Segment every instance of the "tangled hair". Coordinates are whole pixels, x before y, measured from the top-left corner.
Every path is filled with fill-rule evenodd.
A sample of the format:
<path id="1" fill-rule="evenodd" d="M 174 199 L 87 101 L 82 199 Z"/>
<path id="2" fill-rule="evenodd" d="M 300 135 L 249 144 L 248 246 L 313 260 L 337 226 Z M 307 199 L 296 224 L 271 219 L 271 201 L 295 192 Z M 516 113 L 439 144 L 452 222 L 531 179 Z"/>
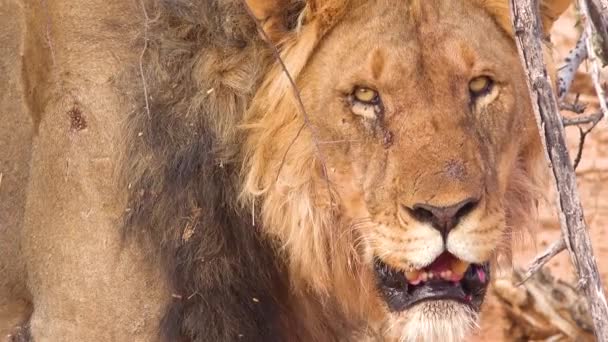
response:
<path id="1" fill-rule="evenodd" d="M 286 268 L 297 269 L 303 274 L 324 263 L 302 265 L 281 256 L 283 248 L 273 239 L 261 234 L 260 225 L 256 224 L 255 197 L 267 192 L 259 180 L 275 177 L 276 165 L 270 169 L 264 165 L 263 155 L 269 146 L 268 135 L 275 133 L 271 127 L 245 141 L 241 138 L 244 121 L 248 122 L 247 129 L 257 132 L 255 126 L 268 124 L 257 114 L 285 106 L 289 98 L 285 82 L 268 46 L 259 36 L 254 22 L 245 10 L 242 0 L 176 1 L 157 1 L 146 9 L 150 18 L 146 34 L 148 39 L 143 62 L 144 75 L 134 69 L 129 79 L 146 82 L 149 101 L 145 101 L 143 91 L 137 95 L 139 105 L 126 120 L 126 150 L 121 164 L 122 178 L 128 191 L 128 207 L 123 226 L 125 238 L 136 241 L 160 263 L 166 272 L 174 297 L 166 311 L 161 326 L 161 334 L 166 340 L 213 341 L 243 340 L 248 341 L 275 340 L 289 329 L 289 340 L 310 340 L 314 331 L 331 339 L 331 332 L 339 337 L 338 329 L 347 329 L 327 301 L 315 300 L 296 305 L 286 295 L 295 282 Z M 293 259 L 314 259 L 317 251 L 322 259 L 328 260 L 327 241 L 319 241 L 325 222 L 319 222 L 310 211 L 313 205 L 304 198 L 293 199 L 301 207 L 290 210 L 308 211 L 314 231 L 296 230 L 297 222 L 288 222 L 293 235 L 288 253 L 308 254 Z M 310 37 L 283 41 L 282 48 L 291 72 L 295 75 L 303 66 L 319 37 L 320 25 L 314 25 L 315 29 L 301 34 Z M 258 89 L 274 94 L 277 100 L 254 106 L 248 119 L 244 115 Z M 265 205 L 262 209 L 263 221 L 273 228 L 280 223 L 272 218 L 284 214 L 284 209 Z M 293 10 L 295 27 L 304 8 L 304 0 L 292 0 L 289 5 Z M 285 123 L 299 126 L 301 118 L 296 120 L 297 111 L 284 107 Z M 291 179 L 301 184 L 290 184 L 294 189 L 308 186 L 309 175 L 297 174 Z M 310 159 L 302 159 L 297 166 L 286 160 L 284 168 L 306 170 Z M 329 271 L 324 267 L 317 284 L 326 284 Z M 328 322 L 322 319 L 319 310 L 334 316 L 334 321 Z M 256 141 L 265 146 L 259 151 L 255 152 Z M 302 287 L 302 296 L 307 296 L 307 289 Z M 132 83 L 129 88 L 143 88 Z M 306 238 L 309 233 L 319 239 Z M 310 151 L 299 151 L 308 156 Z"/>
<path id="2" fill-rule="evenodd" d="M 287 280 L 281 271 L 283 267 L 274 256 L 274 247 L 271 241 L 261 238 L 249 215 L 237 203 L 239 169 L 236 128 L 264 72 L 268 59 L 251 19 L 246 14 L 240 1 L 180 1 L 159 1 L 147 9 L 150 16 L 148 46 L 143 64 L 145 68 L 144 78 L 149 90 L 149 109 L 140 93 L 140 105 L 127 119 L 126 152 L 122 166 L 123 178 L 129 190 L 128 211 L 124 220 L 124 232 L 127 238 L 139 241 L 162 262 L 175 297 L 167 309 L 161 327 L 163 338 L 173 341 L 236 340 L 240 335 L 246 340 L 263 340 L 279 335 L 280 316 Z"/>
<path id="3" fill-rule="evenodd" d="M 161 336 L 170 341 L 216 341 L 317 340 L 332 341 L 359 334 L 365 329 L 365 318 L 375 314 L 365 302 L 375 296 L 370 272 L 364 265 L 356 231 L 330 228 L 342 225 L 339 199 L 326 178 L 323 159 L 315 145 L 315 133 L 299 110 L 289 81 L 268 43 L 262 39 L 242 0 L 155 0 L 147 8 L 149 18 L 142 76 L 136 68 L 129 74 L 131 82 L 145 81 L 148 97 L 146 102 L 141 84 L 132 83 L 128 89 L 142 89 L 135 100 L 139 105 L 127 118 L 125 128 L 125 153 L 121 164 L 122 178 L 128 191 L 128 208 L 124 218 L 123 231 L 126 239 L 136 241 L 163 267 L 174 295 L 161 322 Z M 275 42 L 291 76 L 297 78 L 322 37 L 342 15 L 349 0 L 316 1 L 286 0 L 288 32 Z M 543 159 L 535 154 L 524 157 L 514 172 L 504 203 L 509 226 L 519 226 L 535 206 L 536 165 L 529 162 Z M 275 32 L 269 31 L 269 38 L 275 40 Z"/>

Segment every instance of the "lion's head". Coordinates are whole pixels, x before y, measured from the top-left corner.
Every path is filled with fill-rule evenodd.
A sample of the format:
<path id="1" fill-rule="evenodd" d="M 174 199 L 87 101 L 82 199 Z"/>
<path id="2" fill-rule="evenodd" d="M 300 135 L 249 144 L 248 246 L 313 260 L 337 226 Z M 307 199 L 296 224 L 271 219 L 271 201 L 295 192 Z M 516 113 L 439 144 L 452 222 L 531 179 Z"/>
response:
<path id="1" fill-rule="evenodd" d="M 490 262 L 502 251 L 509 250 L 511 231 L 521 229 L 534 212 L 539 170 L 543 169 L 542 151 L 519 58 L 511 33 L 508 0 L 438 0 L 308 1 L 302 9 L 301 2 L 251 0 L 247 2 L 271 41 L 278 47 L 301 95 L 303 112 L 279 63 L 264 80 L 249 109 L 245 124 L 246 140 L 243 196 L 260 211 L 265 231 L 282 243 L 295 288 L 304 293 L 310 290 L 337 301 L 345 312 L 388 337 L 410 340 L 435 337 L 442 340 L 459 339 L 474 325 L 490 279 Z M 563 0 L 544 1 L 541 8 L 546 30 L 569 3 Z"/>

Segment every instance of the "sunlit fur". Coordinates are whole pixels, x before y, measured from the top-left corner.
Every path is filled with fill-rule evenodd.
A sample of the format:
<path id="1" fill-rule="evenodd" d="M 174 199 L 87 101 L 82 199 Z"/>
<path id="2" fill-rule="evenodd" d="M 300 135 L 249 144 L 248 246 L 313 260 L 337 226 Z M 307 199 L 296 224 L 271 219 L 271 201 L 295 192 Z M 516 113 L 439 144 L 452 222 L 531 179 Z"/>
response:
<path id="1" fill-rule="evenodd" d="M 323 136 L 301 111 L 281 67 L 277 65 L 269 73 L 252 102 L 243 127 L 247 133 L 243 174 L 245 180 L 242 196 L 248 204 L 259 209 L 266 232 L 279 240 L 286 255 L 296 292 L 311 288 L 321 295 L 336 298 L 346 314 L 368 321 L 378 318 L 378 301 L 369 267 L 373 254 L 388 260 L 410 260 L 409 266 L 418 268 L 427 265 L 443 251 L 439 233 L 429 226 L 418 225 L 411 231 L 415 239 L 426 239 L 418 247 L 425 247 L 427 251 L 416 248 L 408 255 L 408 242 L 396 240 L 392 244 L 368 231 L 386 230 L 392 235 L 396 228 L 394 224 L 381 224 L 365 218 L 369 214 L 358 201 L 362 195 L 341 160 L 335 161 L 325 146 Z M 507 152 L 511 156 L 501 161 L 503 165 L 495 165 L 500 184 L 495 190 L 499 196 L 487 209 L 491 214 L 478 211 L 462 222 L 460 228 L 451 235 L 447 243 L 451 252 L 470 262 L 482 262 L 495 258 L 498 253 L 510 253 L 510 238 L 514 231 L 532 225 L 543 171 L 543 161 L 537 138 L 532 133 L 525 146 L 510 147 L 520 149 Z M 442 301 L 421 304 L 402 314 L 388 316 L 389 328 L 385 334 L 400 341 L 460 341 L 476 324 L 478 314 L 460 304 Z M 308 25 L 304 25 L 296 34 L 286 35 L 281 42 L 282 56 L 292 77 L 297 80 L 321 37 L 313 17 Z M 490 11 L 499 22 L 508 17 L 508 7 L 497 8 L 494 1 Z M 483 242 L 485 249 L 477 251 L 469 245 L 472 238 Z M 493 233 L 477 232 L 480 226 Z M 396 258 L 395 252 L 402 249 L 402 257 Z M 314 80 L 303 85 L 314 88 Z M 507 53 L 513 55 L 517 52 L 513 49 Z M 525 91 L 520 96 L 526 98 Z"/>
<path id="2" fill-rule="evenodd" d="M 469 308 L 455 303 L 451 301 L 440 300 L 435 302 L 424 302 L 416 306 L 404 314 L 392 319 L 392 322 L 386 334 L 395 340 L 401 342 L 417 342 L 421 341 L 436 342 L 453 342 L 464 341 L 469 333 L 477 327 L 478 314 Z"/>
<path id="3" fill-rule="evenodd" d="M 479 196 L 479 203 L 448 236 L 446 247 L 454 255 L 469 262 L 485 262 L 510 251 L 510 237 L 533 220 L 541 177 L 545 169 L 542 151 L 515 45 L 504 24 L 508 11 L 480 0 L 290 0 L 246 0 L 266 34 L 258 34 L 238 0 L 202 1 L 194 8 L 188 1 L 160 2 L 148 52 L 146 80 L 150 86 L 150 119 L 144 105 L 128 121 L 128 149 L 123 168 L 130 193 L 125 225 L 126 233 L 159 249 L 171 286 L 176 293 L 194 294 L 185 305 L 173 300 L 164 317 L 162 331 L 170 339 L 192 336 L 227 342 L 244 333 L 263 340 L 278 330 L 288 341 L 393 340 L 461 340 L 475 324 L 478 315 L 457 302 L 427 302 L 400 313 L 390 312 L 379 294 L 372 264 L 374 256 L 401 270 L 425 267 L 445 250 L 441 235 L 427 223 L 418 222 L 402 208 L 423 201 L 445 206 L 471 196 Z M 384 117 L 362 117 L 352 110 L 349 95 L 355 86 L 376 87 L 384 102 Z M 470 103 L 468 80 L 484 72 L 496 73 L 498 91 L 482 101 Z M 283 68 L 273 56 L 276 48 L 300 94 L 304 111 Z M 197 227 L 186 240 L 183 218 Z M 254 303 L 249 298 L 252 292 L 268 296 Z"/>
<path id="4" fill-rule="evenodd" d="M 7 94 L 25 100 L 23 106 L 1 108 L 25 120 L 24 109 L 31 113 L 34 128 L 29 171 L 17 167 L 6 175 L 1 192 L 17 202 L 14 174 L 29 177 L 23 227 L 10 221 L 8 234 L 0 234 L 0 265 L 0 288 L 23 297 L 23 315 L 29 315 L 32 339 L 39 341 L 182 341 L 186 342 L 279 341 L 299 342 L 458 341 L 475 327 L 478 313 L 454 301 L 428 301 L 395 313 L 381 296 L 373 269 L 374 257 L 401 271 L 429 266 L 445 250 L 470 263 L 509 259 L 512 237 L 533 226 L 537 198 L 547 169 L 509 19 L 508 0 L 85 0 L 15 1 L 18 11 L 0 9 L 0 16 L 16 16 L 0 29 L 0 40 L 16 52 L 0 65 L 14 65 Z M 438 230 L 409 211 L 418 203 L 445 206 L 471 199 L 474 204 L 444 241 Z M 568 6 L 569 0 L 540 0 L 540 8 L 546 36 L 553 21 Z M 475 97 L 469 92 L 469 82 L 479 76 L 494 79 L 495 89 Z M 376 91 L 379 102 L 354 101 L 353 92 L 361 87 Z M 278 52 L 295 84 L 302 103 L 274 53 Z M 19 310 L 0 304 L 0 318 Z M 30 153 L 30 148 L 11 138 L 13 146 Z"/>

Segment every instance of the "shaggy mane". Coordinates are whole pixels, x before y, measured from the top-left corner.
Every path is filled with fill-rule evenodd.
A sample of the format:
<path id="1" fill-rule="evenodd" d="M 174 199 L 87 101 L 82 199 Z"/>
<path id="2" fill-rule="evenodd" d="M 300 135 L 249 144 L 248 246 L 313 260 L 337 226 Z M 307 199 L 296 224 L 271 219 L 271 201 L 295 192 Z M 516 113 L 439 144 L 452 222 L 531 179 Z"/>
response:
<path id="1" fill-rule="evenodd" d="M 261 239 L 257 227 L 253 227 L 250 213 L 237 205 L 239 165 L 236 128 L 269 64 L 268 54 L 257 34 L 255 27 L 238 0 L 210 1 L 155 1 L 147 9 L 152 19 L 148 34 L 150 38 L 143 63 L 149 91 L 149 116 L 141 93 L 137 102 L 141 104 L 126 120 L 126 151 L 122 164 L 123 181 L 129 190 L 128 207 L 123 227 L 126 238 L 137 241 L 162 264 L 174 295 L 161 324 L 161 333 L 167 341 L 186 341 L 268 340 L 280 336 L 287 284 L 283 266 L 275 256 L 273 241 Z M 134 70 L 131 79 L 140 81 L 142 77 Z"/>
<path id="2" fill-rule="evenodd" d="M 155 1 L 146 8 L 151 20 L 147 34 L 149 39 L 143 63 L 149 98 L 147 106 L 142 93 L 136 95 L 139 106 L 125 121 L 125 151 L 121 166 L 122 179 L 128 191 L 128 208 L 124 218 L 123 232 L 126 239 L 136 241 L 162 264 L 174 295 L 160 326 L 163 339 L 174 341 L 254 341 L 283 339 L 305 341 L 317 338 L 310 334 L 318 334 L 327 340 L 344 334 L 346 327 L 328 299 L 299 300 L 288 296 L 291 287 L 301 281 L 296 275 L 320 273 L 315 279 L 316 286 L 326 284 L 329 277 L 328 260 L 327 217 L 318 217 L 318 210 L 312 211 L 310 175 L 303 173 L 290 178 L 296 189 L 308 188 L 301 196 L 292 198 L 303 221 L 288 222 L 294 234 L 287 246 L 280 246 L 270 237 L 261 233 L 254 204 L 265 191 L 257 177 L 278 166 L 263 165 L 263 154 L 268 146 L 255 153 L 255 141 L 266 144 L 263 137 L 241 139 L 243 131 L 259 132 L 267 138 L 280 123 L 275 116 L 270 124 L 262 113 L 281 111 L 284 124 L 299 125 L 301 118 L 291 105 L 292 97 L 282 70 L 277 66 L 267 43 L 261 40 L 255 24 L 245 10 L 241 0 L 192 1 Z M 327 16 L 319 16 L 318 21 L 299 30 L 304 17 L 302 13 L 294 24 L 294 31 L 279 43 L 283 57 L 293 77 L 297 77 L 330 21 Z M 287 215 L 282 208 L 271 209 L 263 203 L 261 219 L 270 230 L 280 227 L 277 215 Z M 304 5 L 304 0 L 292 0 L 289 5 L 310 14 L 328 6 Z M 306 158 L 299 159 L 300 170 L 306 170 L 314 158 L 311 151 L 300 151 Z M 133 82 L 142 80 L 139 70 L 133 70 L 128 78 Z M 273 94 L 269 96 L 252 102 L 255 93 Z M 307 285 L 295 297 L 309 297 Z M 140 89 L 142 85 L 130 83 L 129 89 Z M 294 135 L 288 134 L 281 137 L 287 143 Z M 299 264 L 296 260 L 311 260 L 311 264 Z M 335 319 L 331 322 L 323 319 L 324 314 Z M 288 160 L 286 168 L 294 167 Z M 298 252 L 296 259 L 288 256 Z M 330 7 L 336 15 L 337 7 Z"/>
<path id="3" fill-rule="evenodd" d="M 293 89 L 267 42 L 262 40 L 254 22 L 245 10 L 243 0 L 209 0 L 192 2 L 184 0 L 153 0 L 147 8 L 151 18 L 148 33 L 149 40 L 143 62 L 144 75 L 133 69 L 129 76 L 129 89 L 141 89 L 142 75 L 148 87 L 148 105 L 141 92 L 135 96 L 139 106 L 125 119 L 125 152 L 121 165 L 122 179 L 128 191 L 128 207 L 124 217 L 123 232 L 126 239 L 138 242 L 164 269 L 174 297 L 167 308 L 160 328 L 163 338 L 170 341 L 259 341 L 278 340 L 301 341 L 331 341 L 361 333 L 370 306 L 365 302 L 376 294 L 365 285 L 373 282 L 357 247 L 358 236 L 340 221 L 340 200 L 323 173 L 322 159 L 315 149 L 314 128 L 307 127 L 293 95 Z M 296 80 L 324 34 L 330 30 L 348 6 L 349 0 L 316 1 L 290 0 L 285 3 L 293 9 L 289 29 L 276 44 L 291 76 Z M 534 202 L 534 166 L 523 161 L 513 177 L 513 188 L 507 197 L 510 219 L 529 218 Z M 539 156 L 521 156 L 527 161 Z"/>

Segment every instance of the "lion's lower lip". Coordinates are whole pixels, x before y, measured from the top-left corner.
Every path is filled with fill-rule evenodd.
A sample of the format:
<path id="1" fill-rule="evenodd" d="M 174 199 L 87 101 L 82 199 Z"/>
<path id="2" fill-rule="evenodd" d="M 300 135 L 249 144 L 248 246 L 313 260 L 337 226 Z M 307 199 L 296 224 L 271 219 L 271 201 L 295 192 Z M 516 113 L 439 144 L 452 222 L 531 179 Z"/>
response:
<path id="1" fill-rule="evenodd" d="M 472 263 L 461 280 L 457 282 L 440 279 L 434 279 L 415 285 L 408 283 L 402 272 L 393 269 L 377 258 L 374 265 L 377 276 L 379 289 L 390 310 L 396 312 L 405 310 L 421 302 L 431 300 L 453 300 L 471 306 L 474 310 L 479 310 L 484 298 L 487 287 L 489 283 L 489 264 L 478 265 Z M 480 279 L 479 273 L 484 274 L 483 279 Z"/>

